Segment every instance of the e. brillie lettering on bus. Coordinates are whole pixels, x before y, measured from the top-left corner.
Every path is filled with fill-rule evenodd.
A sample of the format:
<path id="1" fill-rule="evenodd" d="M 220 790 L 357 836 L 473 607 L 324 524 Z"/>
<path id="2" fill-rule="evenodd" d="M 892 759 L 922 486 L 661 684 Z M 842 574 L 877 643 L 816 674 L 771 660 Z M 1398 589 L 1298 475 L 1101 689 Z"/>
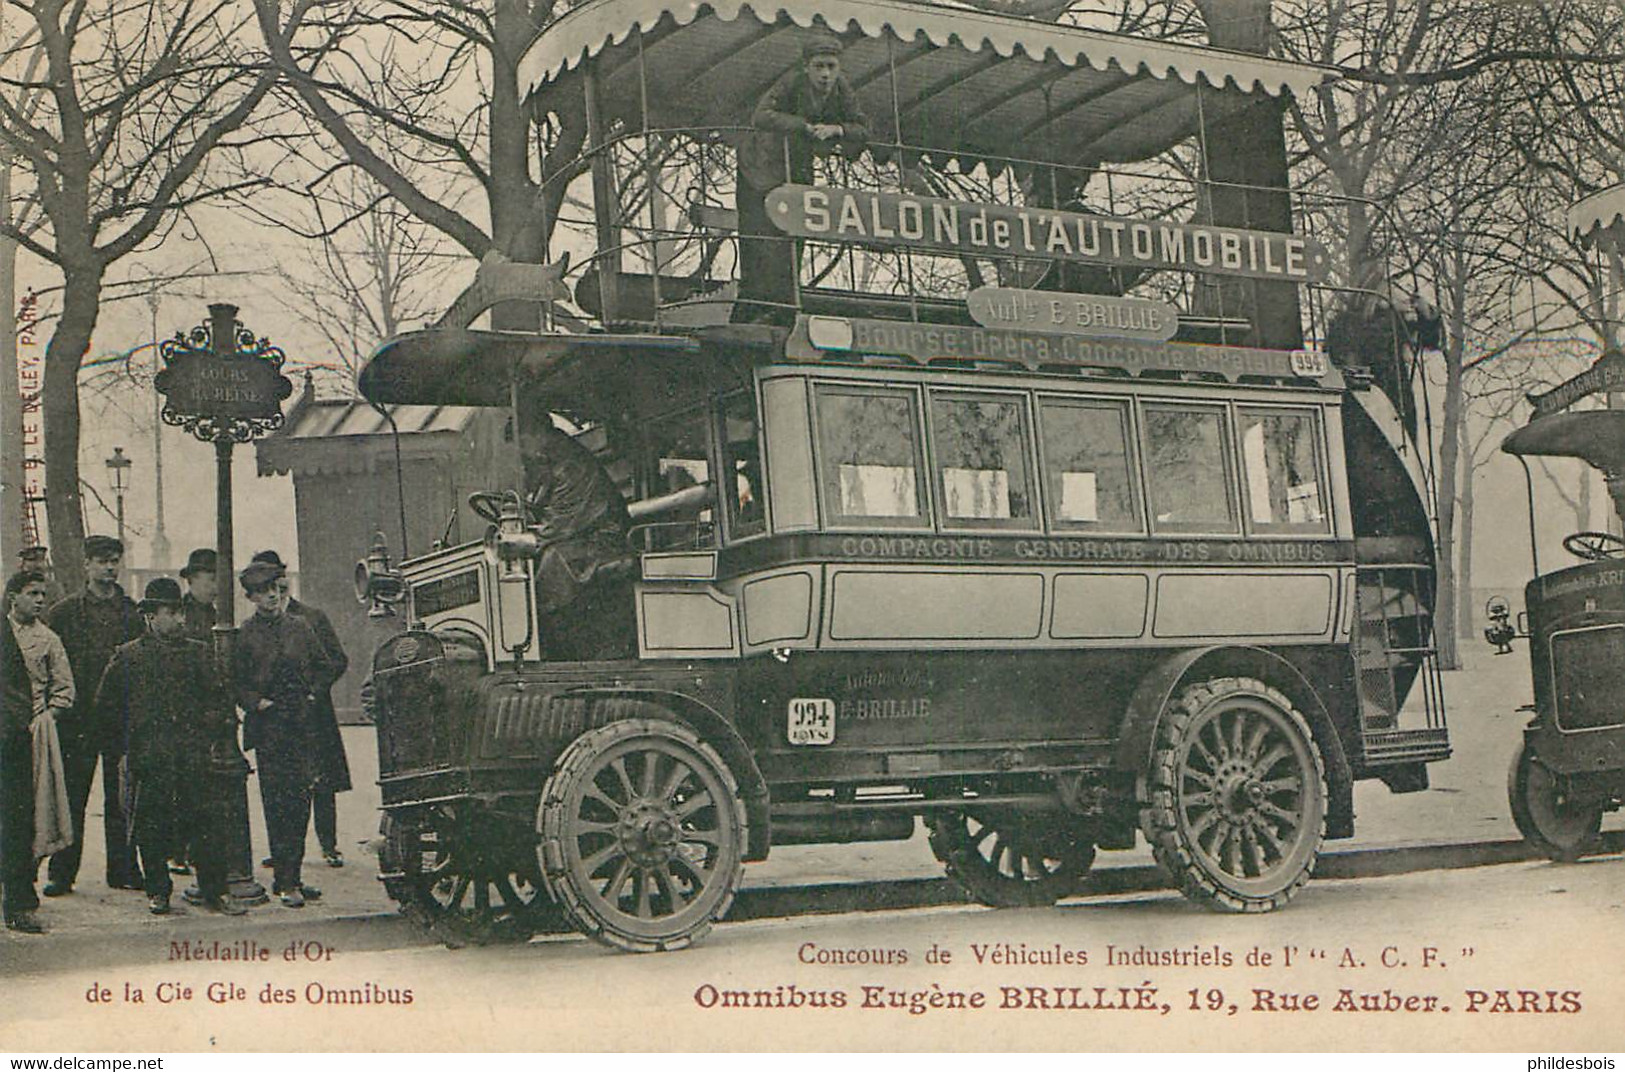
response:
<path id="1" fill-rule="evenodd" d="M 1069 212 L 956 202 L 944 199 L 827 188 L 795 187 L 800 196 L 800 220 L 789 229 L 812 236 L 851 241 L 883 240 L 940 247 L 1055 258 L 1069 258 L 1200 268 L 1306 281 L 1317 275 L 1307 240 L 1300 236 L 1257 232 L 1168 221 L 1146 222 Z"/>

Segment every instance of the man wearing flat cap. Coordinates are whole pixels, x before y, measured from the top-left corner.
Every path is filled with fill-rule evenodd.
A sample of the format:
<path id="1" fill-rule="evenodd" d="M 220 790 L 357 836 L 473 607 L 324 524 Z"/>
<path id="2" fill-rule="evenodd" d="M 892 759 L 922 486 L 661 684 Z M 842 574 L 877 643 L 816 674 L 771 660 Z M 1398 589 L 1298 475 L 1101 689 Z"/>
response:
<path id="1" fill-rule="evenodd" d="M 78 876 L 87 802 L 99 759 L 102 765 L 107 886 L 116 889 L 142 890 L 144 886 L 122 804 L 120 769 L 126 750 L 126 726 L 104 721 L 94 703 L 95 689 L 117 647 L 141 635 L 144 629 L 136 605 L 117 582 L 125 547 L 117 538 L 93 534 L 83 543 L 86 589 L 59 602 L 47 614 L 47 624 L 63 640 L 75 681 L 81 684 L 72 714 L 58 721 L 75 843 L 51 857 L 44 896 L 57 897 L 71 893 Z"/>
<path id="2" fill-rule="evenodd" d="M 285 571 L 266 561 L 254 561 L 239 574 L 239 582 L 256 611 L 240 629 L 233 651 L 233 679 L 237 703 L 245 712 L 244 747 L 254 751 L 274 873 L 273 891 L 285 906 L 295 909 L 320 896 L 320 891 L 302 882 L 302 864 L 311 814 L 312 793 L 321 776 L 317 753 L 316 696 L 330 688 L 343 670 L 330 661 L 307 619 L 286 613 L 285 596 L 278 583 Z"/>
<path id="3" fill-rule="evenodd" d="M 333 679 L 328 688 L 316 690 L 313 712 L 317 768 L 317 781 L 312 792 L 313 824 L 324 860 L 331 867 L 342 867 L 344 862 L 337 839 L 336 794 L 352 788 L 346 753 L 330 689 L 347 669 L 348 659 L 337 633 L 325 612 L 293 597 L 285 565 L 275 550 L 266 550 L 254 554 L 252 561 L 269 563 L 282 571 L 277 581 L 287 614 L 305 619 L 316 635 Z"/>
<path id="4" fill-rule="evenodd" d="M 247 911 L 232 900 L 227 889 L 227 832 L 221 822 L 220 789 L 213 772 L 232 768 L 237 757 L 235 712 L 217 676 L 210 647 L 187 635 L 182 592 L 177 581 L 161 577 L 148 583 L 138 609 L 145 622 L 146 634 L 116 648 L 97 690 L 96 703 L 106 722 L 128 725 L 129 770 L 134 784 L 132 823 L 151 913 L 168 914 L 173 886 L 167 863 L 189 839 L 203 907 L 222 914 L 240 915 Z"/>
<path id="5" fill-rule="evenodd" d="M 763 199 L 774 187 L 789 182 L 804 184 L 812 182 L 814 157 L 836 154 L 857 155 L 869 139 L 869 123 L 853 89 L 841 73 L 842 41 L 832 33 L 815 31 L 802 40 L 802 63 L 781 77 L 757 104 L 750 123 L 758 133 L 746 136 L 739 149 L 736 202 L 739 220 L 740 284 L 733 320 L 790 322 L 800 258 L 800 243 L 774 228 Z"/>
<path id="6" fill-rule="evenodd" d="M 211 548 L 196 548 L 189 553 L 187 563 L 180 571 L 180 576 L 186 584 L 186 592 L 182 599 L 188 637 L 212 645 L 212 633 L 216 616 L 217 578 L 217 552 Z"/>

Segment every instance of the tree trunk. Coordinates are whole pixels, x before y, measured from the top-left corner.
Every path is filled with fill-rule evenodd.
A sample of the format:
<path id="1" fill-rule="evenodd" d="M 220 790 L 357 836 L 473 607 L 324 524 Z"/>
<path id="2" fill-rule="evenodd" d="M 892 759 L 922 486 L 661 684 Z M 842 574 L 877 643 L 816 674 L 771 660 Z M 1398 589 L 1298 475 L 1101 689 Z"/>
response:
<path id="1" fill-rule="evenodd" d="M 1459 258 L 1450 257 L 1450 277 L 1445 281 L 1449 291 L 1451 329 L 1445 347 L 1446 379 L 1436 492 L 1439 513 L 1435 637 L 1443 669 L 1460 669 L 1457 639 L 1457 548 L 1456 515 L 1465 402 L 1463 386 L 1463 354 L 1465 322 L 1466 283 Z"/>
<path id="2" fill-rule="evenodd" d="M 1475 498 L 1475 468 L 1470 450 L 1464 448 L 1460 454 L 1466 458 L 1461 486 L 1457 527 L 1459 552 L 1458 557 L 1456 615 L 1456 636 L 1469 640 L 1477 634 L 1474 613 L 1476 605 L 1472 584 L 1473 570 L 1473 542 Z M 1461 439 L 1466 442 L 1465 421 L 1461 430 Z"/>
<path id="3" fill-rule="evenodd" d="M 14 240 L 0 235 L 0 375 L 0 561 L 7 564 L 17 561 L 15 552 L 23 545 L 25 478 L 22 435 L 23 427 L 18 363 L 16 269 L 18 247 Z M 0 222 L 10 222 L 11 159 L 0 149 Z"/>
<path id="4" fill-rule="evenodd" d="M 60 320 L 47 345 L 43 371 L 42 402 L 48 524 L 54 564 L 63 587 L 71 593 L 84 584 L 82 549 L 85 534 L 80 487 L 80 415 L 77 378 L 98 318 L 102 273 L 101 266 L 65 266 L 64 306 Z"/>

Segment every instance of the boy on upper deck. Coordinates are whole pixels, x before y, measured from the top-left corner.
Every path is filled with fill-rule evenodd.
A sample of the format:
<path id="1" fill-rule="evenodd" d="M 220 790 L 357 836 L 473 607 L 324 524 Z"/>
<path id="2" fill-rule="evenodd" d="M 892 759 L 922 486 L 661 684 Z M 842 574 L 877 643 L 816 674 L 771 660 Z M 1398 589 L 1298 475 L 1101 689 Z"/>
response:
<path id="1" fill-rule="evenodd" d="M 788 182 L 810 184 L 814 157 L 838 153 L 857 155 L 869 139 L 869 123 L 851 86 L 841 74 L 841 39 L 826 32 L 806 39 L 802 49 L 802 64 L 781 77 L 754 108 L 752 124 L 760 133 L 747 136 L 739 148 L 736 203 L 739 219 L 739 293 L 732 319 L 736 322 L 789 320 L 794 299 L 801 247 L 777 231 L 767 213 L 763 198 L 775 187 Z"/>

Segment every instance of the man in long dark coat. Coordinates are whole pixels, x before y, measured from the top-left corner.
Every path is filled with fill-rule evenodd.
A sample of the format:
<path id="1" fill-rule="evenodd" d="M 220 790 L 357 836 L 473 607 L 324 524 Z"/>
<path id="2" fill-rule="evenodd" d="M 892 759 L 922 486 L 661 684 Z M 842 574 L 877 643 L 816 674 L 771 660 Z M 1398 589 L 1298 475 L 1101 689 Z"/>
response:
<path id="1" fill-rule="evenodd" d="M 777 230 L 763 202 L 773 187 L 789 182 L 807 184 L 813 180 L 813 157 L 838 153 L 852 155 L 860 152 L 869 139 L 869 122 L 855 93 L 840 71 L 841 39 L 825 32 L 803 40 L 803 63 L 783 76 L 760 100 L 751 117 L 757 132 L 746 135 L 738 151 L 736 201 L 739 223 L 739 292 L 732 320 L 786 322 L 792 317 L 801 244 Z"/>
<path id="2" fill-rule="evenodd" d="M 235 716 L 207 646 L 187 636 L 180 584 L 166 577 L 150 581 L 138 607 L 146 622 L 146 634 L 117 648 L 97 689 L 96 706 L 107 721 L 128 726 L 129 767 L 134 783 L 133 827 L 151 912 L 168 914 L 173 885 L 167 864 L 183 840 L 190 840 L 203 907 L 225 914 L 240 915 L 246 911 L 232 900 L 227 890 L 227 853 L 214 771 L 231 767 L 237 755 Z"/>
<path id="3" fill-rule="evenodd" d="M 286 907 L 299 907 L 320 896 L 320 891 L 302 882 L 302 867 L 306 832 L 310 824 L 312 792 L 320 777 L 315 696 L 331 687 L 340 672 L 327 658 L 311 625 L 303 618 L 286 613 L 284 597 L 277 584 L 282 571 L 267 562 L 252 562 L 238 577 L 246 594 L 257 610 L 241 628 L 233 650 L 233 676 L 237 701 L 246 714 L 244 745 L 254 751 L 274 871 L 273 889 Z"/>
<path id="4" fill-rule="evenodd" d="M 312 797 L 313 824 L 324 860 L 330 867 L 342 867 L 344 862 L 337 840 L 336 793 L 351 790 L 352 784 L 340 727 L 332 700 L 330 686 L 315 692 L 314 724 L 318 765 L 317 780 Z M 321 646 L 335 684 L 347 669 L 348 659 L 337 633 L 325 612 L 293 597 L 285 565 L 273 549 L 256 553 L 252 561 L 269 563 L 283 571 L 277 583 L 285 601 L 286 613 L 303 618 L 310 624 Z"/>
<path id="5" fill-rule="evenodd" d="M 93 534 L 84 541 L 86 589 L 53 605 L 45 621 L 63 641 L 75 681 L 82 684 L 72 715 L 58 721 L 75 843 L 51 857 L 44 896 L 55 897 L 71 893 L 78 876 L 88 799 L 99 759 L 102 765 L 107 886 L 116 889 L 144 889 L 122 805 L 120 766 L 125 753 L 125 726 L 103 723 L 94 706 L 95 685 L 100 681 L 115 648 L 143 634 L 143 625 L 135 604 L 116 581 L 125 549 L 117 538 Z"/>

